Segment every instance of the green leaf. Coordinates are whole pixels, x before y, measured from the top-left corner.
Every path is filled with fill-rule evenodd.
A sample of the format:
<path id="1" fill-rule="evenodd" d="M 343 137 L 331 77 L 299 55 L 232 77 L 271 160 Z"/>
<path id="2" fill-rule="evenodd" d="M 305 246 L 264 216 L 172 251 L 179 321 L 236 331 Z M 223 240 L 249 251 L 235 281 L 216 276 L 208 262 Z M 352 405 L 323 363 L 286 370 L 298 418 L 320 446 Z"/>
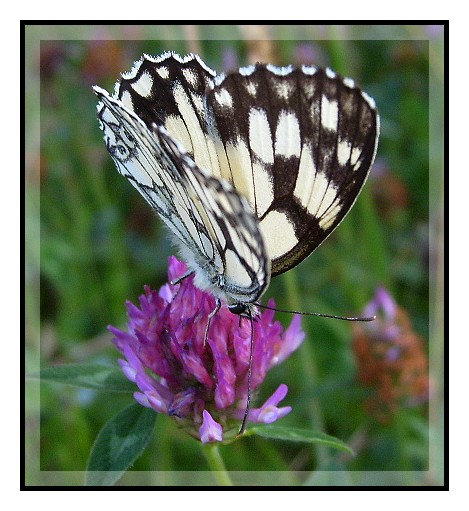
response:
<path id="1" fill-rule="evenodd" d="M 131 392 L 136 390 L 136 386 L 126 378 L 120 369 L 110 366 L 94 364 L 71 364 L 67 365 L 54 366 L 42 369 L 40 372 L 29 376 L 44 381 L 55 382 L 72 385 L 84 388 L 106 391 L 121 392 Z"/>
<path id="2" fill-rule="evenodd" d="M 86 486 L 108 486 L 113 485 L 141 454 L 147 446 L 152 436 L 156 418 L 156 414 L 153 410 L 144 407 L 137 403 L 134 403 L 117 414 L 102 428 L 93 445 L 88 462 L 86 480 Z"/>
<path id="3" fill-rule="evenodd" d="M 265 425 L 267 426 L 257 426 L 249 428 L 249 432 L 266 438 L 289 441 L 320 444 L 344 451 L 354 455 L 353 450 L 343 442 L 336 438 L 321 432 L 313 431 L 306 429 L 292 427 L 276 426 Z"/>

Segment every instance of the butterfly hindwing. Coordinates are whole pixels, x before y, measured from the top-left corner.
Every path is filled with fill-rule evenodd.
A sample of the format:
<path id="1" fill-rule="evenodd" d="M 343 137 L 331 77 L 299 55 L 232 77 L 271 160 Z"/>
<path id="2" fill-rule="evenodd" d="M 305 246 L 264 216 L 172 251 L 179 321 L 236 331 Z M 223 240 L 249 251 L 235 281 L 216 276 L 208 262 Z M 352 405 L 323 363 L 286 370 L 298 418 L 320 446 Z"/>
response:
<path id="1" fill-rule="evenodd" d="M 270 260 L 267 255 L 257 219 L 244 197 L 239 195 L 229 182 L 206 174 L 199 169 L 188 155 L 184 154 L 184 150 L 164 129 L 160 129 L 158 135 L 165 145 L 168 154 L 174 155 L 180 172 L 187 187 L 186 190 L 191 197 L 191 202 L 206 226 L 212 240 L 215 240 L 219 259 L 214 261 L 199 261 L 199 265 L 211 266 L 213 263 L 223 269 L 216 274 L 222 276 L 217 284 L 231 297 L 229 301 L 252 302 L 260 296 L 268 285 L 270 278 Z M 203 267 L 206 273 L 210 272 L 211 268 Z"/>

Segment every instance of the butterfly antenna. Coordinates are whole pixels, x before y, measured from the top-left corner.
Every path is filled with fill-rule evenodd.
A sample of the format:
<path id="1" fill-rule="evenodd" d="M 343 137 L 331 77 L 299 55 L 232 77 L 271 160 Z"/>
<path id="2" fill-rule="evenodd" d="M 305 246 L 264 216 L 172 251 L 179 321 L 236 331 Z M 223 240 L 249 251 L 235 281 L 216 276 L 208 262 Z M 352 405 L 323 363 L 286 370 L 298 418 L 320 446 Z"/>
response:
<path id="1" fill-rule="evenodd" d="M 365 317 L 349 317 L 334 315 L 319 313 L 311 312 L 307 312 L 288 310 L 270 307 L 259 303 L 255 303 L 255 305 L 261 308 L 270 310 L 278 312 L 282 312 L 286 313 L 304 315 L 322 317 L 335 319 L 347 321 L 352 321 L 369 322 L 374 320 L 377 316 Z"/>
<path id="2" fill-rule="evenodd" d="M 250 347 L 249 363 L 248 367 L 247 378 L 247 393 L 246 406 L 240 430 L 238 436 L 243 434 L 245 430 L 247 425 L 248 415 L 250 410 L 251 396 L 251 383 L 252 373 L 253 359 L 254 337 L 253 318 L 251 313 L 249 310 L 248 316 L 250 323 L 251 328 Z"/>

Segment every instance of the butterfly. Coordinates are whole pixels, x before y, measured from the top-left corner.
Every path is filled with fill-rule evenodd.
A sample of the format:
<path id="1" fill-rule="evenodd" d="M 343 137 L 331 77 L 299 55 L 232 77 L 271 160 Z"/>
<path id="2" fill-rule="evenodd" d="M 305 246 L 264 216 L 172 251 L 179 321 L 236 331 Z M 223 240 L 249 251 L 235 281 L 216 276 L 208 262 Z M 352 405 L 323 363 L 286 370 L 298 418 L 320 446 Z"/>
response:
<path id="1" fill-rule="evenodd" d="M 194 53 L 184 57 L 172 52 L 166 52 L 155 58 L 145 55 L 116 84 L 113 96 L 98 86 L 92 87 L 99 98 L 98 115 L 106 146 L 118 169 L 143 196 L 170 229 L 197 287 L 212 292 L 219 302 L 224 300 L 232 312 L 251 316 L 256 314 L 256 304 L 267 288 L 271 278 L 296 266 L 323 242 L 342 220 L 354 203 L 368 175 L 376 153 L 379 133 L 379 118 L 374 101 L 350 79 L 341 77 L 329 69 L 258 64 L 242 67 L 237 71 L 218 75 Z"/>

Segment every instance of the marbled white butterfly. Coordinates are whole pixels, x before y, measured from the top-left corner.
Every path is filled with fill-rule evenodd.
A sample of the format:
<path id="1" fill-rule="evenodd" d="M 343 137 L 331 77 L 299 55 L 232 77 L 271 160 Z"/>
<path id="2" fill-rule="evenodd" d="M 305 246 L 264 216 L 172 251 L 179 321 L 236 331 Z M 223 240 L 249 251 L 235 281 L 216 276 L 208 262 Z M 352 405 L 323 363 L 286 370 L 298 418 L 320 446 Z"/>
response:
<path id="1" fill-rule="evenodd" d="M 217 75 L 196 55 L 181 56 L 168 51 L 157 58 L 143 56 L 117 84 L 113 96 L 95 85 L 94 90 L 99 97 L 98 114 L 106 145 L 120 173 L 127 177 L 174 233 L 182 256 L 195 276 L 195 284 L 227 302 L 233 313 L 252 315 L 256 313 L 255 303 L 267 289 L 271 276 L 287 271 L 308 256 L 338 225 L 352 206 L 368 174 L 376 152 L 379 130 L 379 120 L 373 100 L 349 79 L 341 78 L 329 69 L 258 64 L 244 67 L 233 73 Z"/>

